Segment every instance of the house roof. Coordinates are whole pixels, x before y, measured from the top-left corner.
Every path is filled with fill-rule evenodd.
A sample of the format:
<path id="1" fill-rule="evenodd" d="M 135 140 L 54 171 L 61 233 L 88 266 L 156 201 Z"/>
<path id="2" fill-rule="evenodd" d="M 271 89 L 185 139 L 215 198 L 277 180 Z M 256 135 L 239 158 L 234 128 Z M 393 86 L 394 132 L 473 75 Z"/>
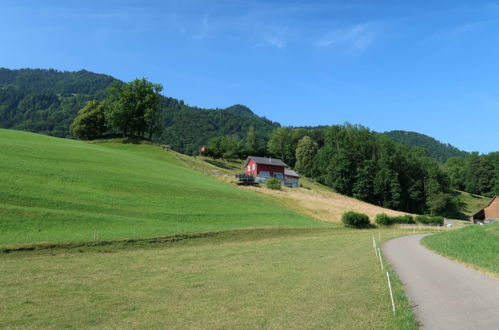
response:
<path id="1" fill-rule="evenodd" d="M 300 177 L 298 173 L 293 170 L 289 169 L 285 169 L 284 175 L 287 176 L 299 178 Z"/>
<path id="2" fill-rule="evenodd" d="M 497 195 L 495 195 L 487 205 L 485 208 L 491 205 L 492 203 L 495 199 L 499 199 L 499 196 Z"/>
<path id="3" fill-rule="evenodd" d="M 495 195 L 491 200 L 485 207 L 481 209 L 470 217 L 471 218 L 473 218 L 479 214 L 480 212 L 484 211 L 484 209 L 490 206 L 494 201 L 494 200 L 498 199 L 499 201 L 499 196 L 497 195 Z"/>
<path id="4" fill-rule="evenodd" d="M 282 160 L 274 158 L 268 157 L 264 157 L 248 156 L 244 164 L 244 167 L 246 167 L 249 161 L 252 160 L 257 164 L 271 165 L 278 166 L 286 167 L 289 166 L 282 161 Z"/>

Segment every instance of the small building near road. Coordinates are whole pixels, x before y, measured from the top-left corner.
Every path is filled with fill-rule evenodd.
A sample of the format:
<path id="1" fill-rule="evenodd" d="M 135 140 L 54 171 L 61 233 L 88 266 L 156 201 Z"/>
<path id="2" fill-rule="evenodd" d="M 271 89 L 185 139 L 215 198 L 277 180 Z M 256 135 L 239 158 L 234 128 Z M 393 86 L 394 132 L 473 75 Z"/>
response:
<path id="1" fill-rule="evenodd" d="M 244 175 L 254 177 L 255 181 L 261 183 L 272 177 L 281 181 L 283 185 L 291 187 L 299 187 L 298 183 L 299 175 L 293 170 L 287 169 L 288 165 L 282 161 L 282 160 L 270 157 L 266 157 L 248 156 L 243 166 L 245 171 Z"/>
<path id="2" fill-rule="evenodd" d="M 300 177 L 296 171 L 289 169 L 285 169 L 284 175 L 285 177 L 284 184 L 289 187 L 295 188 L 299 187 L 299 185 L 298 181 Z"/>
<path id="3" fill-rule="evenodd" d="M 473 223 L 484 223 L 499 222 L 499 196 L 495 195 L 492 199 L 487 206 L 482 209 L 470 217 L 470 221 Z"/>

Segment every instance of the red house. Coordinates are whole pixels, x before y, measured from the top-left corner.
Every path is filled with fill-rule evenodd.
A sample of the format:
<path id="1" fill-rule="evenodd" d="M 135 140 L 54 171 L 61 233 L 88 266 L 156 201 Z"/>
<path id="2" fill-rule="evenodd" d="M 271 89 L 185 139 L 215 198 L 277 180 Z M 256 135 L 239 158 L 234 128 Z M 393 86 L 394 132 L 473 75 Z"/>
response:
<path id="1" fill-rule="evenodd" d="M 245 174 L 256 178 L 257 181 L 264 181 L 268 178 L 273 177 L 278 179 L 284 182 L 284 177 L 285 169 L 287 166 L 282 160 L 269 157 L 264 157 L 248 156 L 244 164 Z"/>

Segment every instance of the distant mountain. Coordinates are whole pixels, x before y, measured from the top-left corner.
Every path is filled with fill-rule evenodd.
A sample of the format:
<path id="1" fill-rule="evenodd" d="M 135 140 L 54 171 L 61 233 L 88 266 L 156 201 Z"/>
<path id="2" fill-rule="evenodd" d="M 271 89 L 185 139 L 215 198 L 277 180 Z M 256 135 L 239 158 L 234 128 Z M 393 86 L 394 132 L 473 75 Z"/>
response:
<path id="1" fill-rule="evenodd" d="M 95 99 L 101 100 L 105 97 L 107 88 L 117 79 L 107 75 L 93 73 L 85 70 L 74 72 L 59 71 L 55 70 L 31 69 L 12 70 L 0 67 L 0 127 L 23 130 L 61 137 L 71 137 L 69 127 L 80 109 L 90 100 Z M 193 154 L 197 152 L 202 145 L 207 143 L 211 138 L 222 135 L 229 135 L 238 138 L 244 138 L 250 126 L 254 126 L 263 143 L 267 141 L 269 133 L 281 125 L 265 118 L 257 116 L 248 107 L 237 105 L 224 109 L 206 109 L 194 107 L 187 105 L 181 100 L 164 96 L 161 101 L 163 120 L 163 132 L 155 141 L 170 145 L 173 149 L 183 153 Z"/>
<path id="2" fill-rule="evenodd" d="M 428 156 L 433 158 L 441 162 L 445 162 L 448 158 L 456 156 L 467 156 L 468 153 L 457 148 L 449 144 L 443 143 L 429 136 L 420 133 L 396 130 L 383 133 L 396 142 L 406 145 L 410 147 L 421 147 L 426 149 Z"/>

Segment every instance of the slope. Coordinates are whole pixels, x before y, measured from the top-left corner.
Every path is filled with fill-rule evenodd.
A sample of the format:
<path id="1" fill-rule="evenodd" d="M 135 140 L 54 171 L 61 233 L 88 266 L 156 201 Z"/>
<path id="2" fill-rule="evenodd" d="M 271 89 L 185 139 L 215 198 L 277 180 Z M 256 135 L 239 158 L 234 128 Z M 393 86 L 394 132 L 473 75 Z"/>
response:
<path id="1" fill-rule="evenodd" d="M 384 134 L 394 141 L 411 147 L 420 147 L 426 149 L 428 156 L 433 158 L 441 162 L 445 162 L 448 158 L 456 156 L 466 156 L 468 153 L 457 148 L 449 144 L 445 144 L 429 136 L 420 133 L 397 130 L 393 131 L 386 132 L 382 134 Z"/>
<path id="2" fill-rule="evenodd" d="M 0 128 L 18 129 L 60 137 L 71 137 L 69 127 L 80 109 L 91 99 L 102 100 L 106 94 L 106 90 L 112 83 L 120 81 L 108 75 L 98 74 L 83 70 L 75 72 L 63 72 L 55 70 L 29 69 L 11 70 L 0 67 Z M 200 147 L 214 137 L 225 135 L 235 136 L 239 138 L 245 137 L 250 126 L 254 127 L 257 133 L 261 138 L 260 144 L 265 144 L 271 131 L 280 125 L 265 118 L 257 116 L 247 107 L 240 105 L 236 105 L 223 109 L 205 109 L 187 105 L 181 100 L 165 96 L 161 98 L 162 120 L 163 132 L 156 138 L 155 142 L 169 145 L 179 152 L 191 154 L 197 153 Z"/>
<path id="3" fill-rule="evenodd" d="M 334 223 L 340 223 L 343 213 L 349 211 L 361 212 L 368 215 L 373 223 L 375 216 L 382 213 L 392 216 L 404 215 L 408 213 L 385 208 L 334 192 L 331 188 L 327 187 L 302 176 L 299 181 L 301 188 L 293 188 L 283 187 L 280 191 L 268 189 L 263 185 L 256 187 L 239 187 L 242 189 L 249 190 L 266 196 L 296 212 L 323 222 Z M 174 153 L 175 157 L 182 161 L 186 166 L 202 173 L 210 175 L 223 182 L 234 184 L 238 181 L 234 178 L 234 174 L 241 172 L 243 160 L 216 160 L 206 157 L 199 156 L 191 157 L 176 153 Z"/>
<path id="4" fill-rule="evenodd" d="M 443 255 L 451 258 L 481 271 L 491 274 L 499 279 L 499 222 L 482 226 L 474 225 L 470 225 L 461 229 L 436 234 L 422 238 L 422 243 L 429 248 Z"/>
<path id="5" fill-rule="evenodd" d="M 93 239 L 113 239 L 152 236 L 258 226 L 318 226 L 322 225 L 306 217 L 299 215 L 264 198 L 225 184 L 187 168 L 172 155 L 153 145 L 126 145 L 119 143 L 90 144 L 71 140 L 60 139 L 37 134 L 0 129 L 0 245 L 33 242 L 83 241 Z"/>

